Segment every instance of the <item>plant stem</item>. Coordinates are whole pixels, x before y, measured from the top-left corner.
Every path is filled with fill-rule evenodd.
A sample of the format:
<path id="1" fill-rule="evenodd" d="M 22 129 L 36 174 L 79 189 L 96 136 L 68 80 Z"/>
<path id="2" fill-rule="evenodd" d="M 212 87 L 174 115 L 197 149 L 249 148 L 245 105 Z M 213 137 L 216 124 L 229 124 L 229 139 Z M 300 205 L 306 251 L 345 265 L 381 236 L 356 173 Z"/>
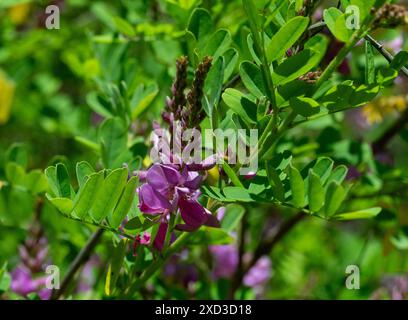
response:
<path id="1" fill-rule="evenodd" d="M 399 133 L 401 129 L 403 129 L 408 122 L 408 107 L 400 116 L 395 122 L 395 123 L 391 126 L 379 137 L 373 142 L 372 146 L 374 151 L 377 151 L 384 150 L 386 146 L 392 139 L 395 135 Z"/>
<path id="2" fill-rule="evenodd" d="M 243 279 L 246 273 L 255 265 L 259 258 L 270 253 L 279 241 L 287 234 L 301 221 L 308 215 L 306 213 L 300 212 L 284 222 L 282 224 L 277 232 L 273 237 L 266 239 L 260 243 L 255 252 L 249 263 L 244 266 L 236 276 L 230 288 L 229 297 L 231 299 L 233 299 L 236 291 L 241 285 Z"/>
<path id="3" fill-rule="evenodd" d="M 180 237 L 168 248 L 167 252 L 160 257 L 160 256 L 152 263 L 148 267 L 141 276 L 141 277 L 136 280 L 127 291 L 126 296 L 130 297 L 144 285 L 160 268 L 167 260 L 169 258 L 174 254 L 178 252 L 186 243 L 189 239 L 193 233 L 185 232 L 180 235 Z"/>
<path id="4" fill-rule="evenodd" d="M 76 273 L 82 265 L 86 262 L 89 257 L 90 253 L 91 253 L 98 243 L 103 233 L 104 229 L 100 228 L 90 238 L 85 246 L 79 253 L 74 260 L 70 266 L 67 273 L 64 278 L 59 289 L 54 289 L 51 296 L 50 300 L 58 300 L 65 292 Z"/>

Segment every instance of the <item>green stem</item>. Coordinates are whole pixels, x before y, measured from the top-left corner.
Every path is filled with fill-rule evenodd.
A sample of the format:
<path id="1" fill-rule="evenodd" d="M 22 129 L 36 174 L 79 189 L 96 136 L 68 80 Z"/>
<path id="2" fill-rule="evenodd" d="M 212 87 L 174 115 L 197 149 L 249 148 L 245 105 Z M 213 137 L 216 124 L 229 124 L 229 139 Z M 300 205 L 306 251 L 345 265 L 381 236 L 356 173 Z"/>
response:
<path id="1" fill-rule="evenodd" d="M 189 239 L 193 233 L 184 232 L 180 236 L 168 249 L 164 255 L 158 257 L 153 263 L 152 262 L 149 266 L 144 272 L 128 290 L 127 292 L 127 296 L 130 297 L 136 292 L 154 275 L 171 256 L 179 251 L 186 243 Z"/>

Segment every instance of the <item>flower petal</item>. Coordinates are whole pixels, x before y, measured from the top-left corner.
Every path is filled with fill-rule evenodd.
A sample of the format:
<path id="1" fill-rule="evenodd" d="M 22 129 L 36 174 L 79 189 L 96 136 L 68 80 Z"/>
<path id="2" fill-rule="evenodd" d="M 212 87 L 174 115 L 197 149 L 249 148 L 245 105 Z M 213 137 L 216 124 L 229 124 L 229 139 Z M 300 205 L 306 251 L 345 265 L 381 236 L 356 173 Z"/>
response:
<path id="1" fill-rule="evenodd" d="M 163 213 L 166 209 L 170 211 L 172 207 L 170 203 L 163 195 L 156 191 L 148 184 L 144 184 L 138 189 L 139 201 L 139 208 L 142 212 L 150 214 L 156 214 Z"/>
<path id="2" fill-rule="evenodd" d="M 175 169 L 169 166 L 158 164 L 154 164 L 148 171 L 146 177 L 147 182 L 155 189 L 159 192 L 163 193 L 168 191 L 171 188 L 179 184 L 183 180 L 179 172 Z"/>
<path id="3" fill-rule="evenodd" d="M 197 228 L 207 222 L 208 216 L 203 206 L 195 200 L 187 199 L 184 197 L 180 197 L 178 204 L 182 218 L 187 225 L 194 228 Z"/>
<path id="4" fill-rule="evenodd" d="M 154 240 L 154 246 L 157 250 L 161 251 L 163 248 L 167 232 L 168 227 L 168 223 L 164 222 L 162 222 L 159 227 L 158 231 Z"/>

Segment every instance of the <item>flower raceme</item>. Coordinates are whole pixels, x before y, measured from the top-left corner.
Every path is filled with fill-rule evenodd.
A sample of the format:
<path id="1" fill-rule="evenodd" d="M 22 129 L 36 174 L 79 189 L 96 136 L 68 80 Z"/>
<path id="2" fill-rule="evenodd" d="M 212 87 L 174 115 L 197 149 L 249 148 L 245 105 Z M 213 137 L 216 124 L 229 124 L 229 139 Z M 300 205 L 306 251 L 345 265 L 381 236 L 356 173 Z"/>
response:
<path id="1" fill-rule="evenodd" d="M 203 225 L 215 227 L 219 227 L 219 222 L 211 213 L 198 202 L 198 198 L 200 194 L 199 187 L 202 181 L 203 177 L 196 169 L 201 169 L 200 166 L 195 166 L 192 171 L 187 165 L 180 166 L 178 165 L 153 164 L 147 171 L 143 171 L 139 173 L 140 180 L 144 182 L 137 190 L 139 197 L 139 207 L 142 212 L 146 214 L 161 216 L 159 229 L 153 244 L 158 250 L 162 250 L 167 233 L 170 214 L 175 214 L 179 211 L 183 224 L 176 224 L 175 229 L 182 231 L 194 231 Z"/>

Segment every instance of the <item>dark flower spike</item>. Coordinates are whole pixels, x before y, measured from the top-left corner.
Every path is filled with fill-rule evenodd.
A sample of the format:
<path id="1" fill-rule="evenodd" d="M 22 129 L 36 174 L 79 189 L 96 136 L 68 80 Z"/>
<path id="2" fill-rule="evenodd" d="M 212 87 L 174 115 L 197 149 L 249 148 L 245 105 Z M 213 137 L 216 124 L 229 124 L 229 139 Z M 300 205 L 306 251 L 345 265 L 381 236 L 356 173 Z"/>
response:
<path id="1" fill-rule="evenodd" d="M 198 66 L 195 72 L 194 78 L 191 89 L 187 96 L 188 107 L 187 108 L 187 114 L 183 115 L 187 117 L 186 122 L 192 127 L 197 127 L 204 117 L 205 115 L 202 105 L 201 101 L 203 94 L 204 82 L 211 67 L 212 63 L 212 57 L 206 56 L 203 60 Z"/>
<path id="2" fill-rule="evenodd" d="M 402 5 L 392 4 L 386 4 L 378 9 L 376 13 L 376 18 L 373 25 L 374 28 L 393 28 L 404 25 L 408 25 L 408 9 Z"/>
<path id="3" fill-rule="evenodd" d="M 180 118 L 181 111 L 186 105 L 186 98 L 184 92 L 187 86 L 187 76 L 188 58 L 183 56 L 177 60 L 176 65 L 176 77 L 173 83 L 171 91 L 172 91 L 172 98 L 168 97 L 166 99 L 166 104 L 165 111 L 162 116 L 164 121 L 168 123 L 172 123 L 172 117 L 175 117 L 176 119 Z M 173 116 L 170 115 L 173 114 Z"/>

